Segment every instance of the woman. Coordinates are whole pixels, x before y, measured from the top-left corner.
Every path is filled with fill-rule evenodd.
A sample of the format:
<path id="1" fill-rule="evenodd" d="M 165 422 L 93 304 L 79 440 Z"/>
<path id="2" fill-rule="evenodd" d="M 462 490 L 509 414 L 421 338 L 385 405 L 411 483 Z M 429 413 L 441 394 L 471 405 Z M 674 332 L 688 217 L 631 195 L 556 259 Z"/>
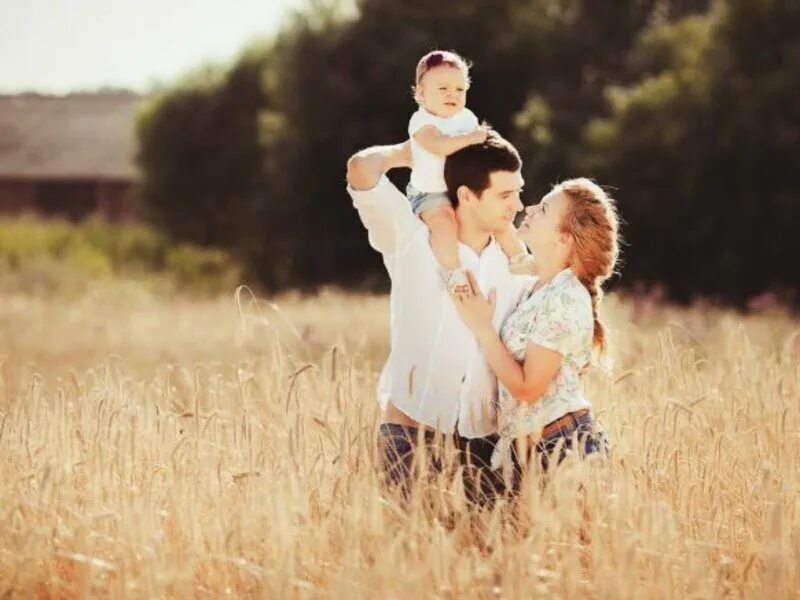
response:
<path id="1" fill-rule="evenodd" d="M 528 208 L 518 234 L 534 255 L 537 275 L 531 287 L 497 333 L 491 323 L 493 293 L 488 300 L 470 290 L 455 297 L 459 314 L 476 336 L 499 383 L 498 424 L 500 439 L 492 458 L 492 469 L 507 463 L 514 440 L 535 449 L 543 469 L 554 459 L 558 464 L 573 449 L 584 455 L 608 450 L 608 443 L 602 431 L 593 426 L 590 403 L 581 391 L 580 374 L 589 364 L 594 351 L 605 351 L 605 330 L 599 318 L 602 284 L 613 272 L 618 254 L 618 221 L 614 201 L 595 183 L 587 179 L 572 179 L 557 185 L 536 205 Z M 551 454 L 560 447 L 558 458 Z M 472 289 L 478 289 L 472 278 Z"/>

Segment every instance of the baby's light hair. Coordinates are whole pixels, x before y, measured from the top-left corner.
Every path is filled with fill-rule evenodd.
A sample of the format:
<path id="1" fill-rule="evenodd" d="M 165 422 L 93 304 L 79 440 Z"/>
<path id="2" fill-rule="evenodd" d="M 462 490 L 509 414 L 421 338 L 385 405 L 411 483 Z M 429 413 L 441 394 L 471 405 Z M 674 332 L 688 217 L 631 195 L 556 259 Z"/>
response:
<path id="1" fill-rule="evenodd" d="M 422 79 L 427 72 L 436 67 L 444 65 L 461 70 L 465 78 L 468 86 L 470 82 L 469 73 L 471 65 L 467 60 L 455 52 L 451 51 L 446 51 L 436 50 L 428 53 L 421 58 L 416 67 L 415 85 L 413 89 L 415 93 Z"/>

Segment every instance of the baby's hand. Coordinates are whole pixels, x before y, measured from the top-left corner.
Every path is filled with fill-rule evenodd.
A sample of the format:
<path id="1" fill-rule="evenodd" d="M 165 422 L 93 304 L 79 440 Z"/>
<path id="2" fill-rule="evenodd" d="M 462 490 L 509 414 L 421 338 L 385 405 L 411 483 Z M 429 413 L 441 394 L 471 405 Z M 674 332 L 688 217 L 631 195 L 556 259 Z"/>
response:
<path id="1" fill-rule="evenodd" d="M 479 125 L 477 129 L 472 133 L 472 144 L 481 144 L 486 141 L 488 134 L 490 128 L 486 125 Z"/>

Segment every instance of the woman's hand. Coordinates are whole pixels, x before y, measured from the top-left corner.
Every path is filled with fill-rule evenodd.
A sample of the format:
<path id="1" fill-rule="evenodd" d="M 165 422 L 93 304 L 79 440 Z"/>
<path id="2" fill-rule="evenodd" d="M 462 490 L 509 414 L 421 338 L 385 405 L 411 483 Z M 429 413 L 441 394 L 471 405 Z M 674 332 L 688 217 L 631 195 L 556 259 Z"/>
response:
<path id="1" fill-rule="evenodd" d="M 470 286 L 467 292 L 452 295 L 460 317 L 471 331 L 479 338 L 483 335 L 490 334 L 494 335 L 492 321 L 495 310 L 496 302 L 495 289 L 491 290 L 487 299 L 480 293 L 480 289 L 473 273 L 467 269 L 467 275 Z"/>

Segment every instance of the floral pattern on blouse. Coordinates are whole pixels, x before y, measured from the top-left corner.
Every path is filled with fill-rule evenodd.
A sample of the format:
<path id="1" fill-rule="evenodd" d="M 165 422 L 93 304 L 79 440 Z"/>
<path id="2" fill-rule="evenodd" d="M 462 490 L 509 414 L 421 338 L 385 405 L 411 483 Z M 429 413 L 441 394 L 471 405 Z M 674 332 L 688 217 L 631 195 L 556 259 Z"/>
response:
<path id="1" fill-rule="evenodd" d="M 502 383 L 498 383 L 497 417 L 500 440 L 492 458 L 492 469 L 498 468 L 507 457 L 507 452 L 516 437 L 530 435 L 539 436 L 544 426 L 570 412 L 590 407 L 582 391 L 579 372 L 590 363 L 594 323 L 590 294 L 568 267 L 536 291 L 529 290 L 503 324 L 500 333 L 502 341 L 518 362 L 523 363 L 528 344 L 532 343 L 555 351 L 562 355 L 562 364 L 554 379 L 539 400 L 532 404 L 520 402 L 514 399 Z"/>

